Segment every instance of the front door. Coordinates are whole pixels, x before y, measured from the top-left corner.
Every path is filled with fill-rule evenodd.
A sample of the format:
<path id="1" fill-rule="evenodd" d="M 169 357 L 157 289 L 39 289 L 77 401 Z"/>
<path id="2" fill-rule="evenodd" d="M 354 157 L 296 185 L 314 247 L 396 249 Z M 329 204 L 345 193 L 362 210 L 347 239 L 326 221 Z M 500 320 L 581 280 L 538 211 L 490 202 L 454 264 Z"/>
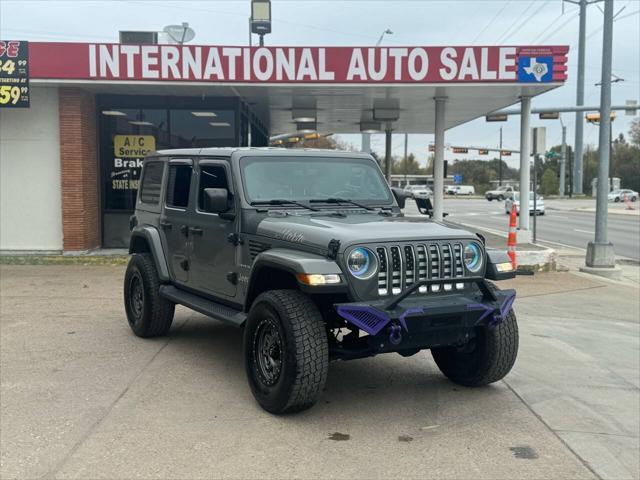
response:
<path id="1" fill-rule="evenodd" d="M 229 237 L 237 231 L 237 218 L 230 219 L 231 214 L 235 212 L 233 189 L 228 162 L 223 160 L 201 160 L 195 171 L 194 184 L 198 186 L 195 198 L 195 212 L 192 216 L 192 225 L 190 232 L 192 247 L 190 262 L 191 266 L 189 282 L 190 287 L 213 295 L 232 298 L 236 293 L 237 276 L 236 259 L 237 249 Z M 222 217 L 217 214 L 204 212 L 204 192 L 205 188 L 225 188 L 229 191 L 228 199 L 229 211 Z"/>
<path id="2" fill-rule="evenodd" d="M 185 284 L 189 281 L 190 271 L 190 263 L 189 259 L 190 247 L 188 224 L 189 212 L 189 204 L 193 167 L 193 162 L 189 160 L 170 160 L 168 178 L 163 211 L 159 225 L 170 270 L 175 282 Z"/>

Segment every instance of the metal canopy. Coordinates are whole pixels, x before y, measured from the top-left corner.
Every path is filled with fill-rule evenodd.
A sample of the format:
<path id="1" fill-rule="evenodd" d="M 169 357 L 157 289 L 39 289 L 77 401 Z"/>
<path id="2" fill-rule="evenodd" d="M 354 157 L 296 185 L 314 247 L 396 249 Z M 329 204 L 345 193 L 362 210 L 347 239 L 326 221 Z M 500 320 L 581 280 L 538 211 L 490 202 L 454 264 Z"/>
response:
<path id="1" fill-rule="evenodd" d="M 271 135 L 296 132 L 296 124 L 292 117 L 292 109 L 297 101 L 315 100 L 317 111 L 317 128 L 320 133 L 360 133 L 360 121 L 372 118 L 375 102 L 393 100 L 398 102 L 399 118 L 390 124 L 395 132 L 418 134 L 433 133 L 435 128 L 435 106 L 434 97 L 447 97 L 446 104 L 445 128 L 448 129 L 517 103 L 521 96 L 535 96 L 562 85 L 562 83 L 543 83 L 535 85 L 508 84 L 428 85 L 395 85 L 385 86 L 365 84 L 339 86 L 335 85 L 290 86 L 268 85 L 240 85 L 234 86 L 200 83 L 173 83 L 85 81 L 45 80 L 34 79 L 31 83 L 35 85 L 64 86 L 76 86 L 95 93 L 131 95 L 157 95 L 241 97 L 269 129 Z"/>

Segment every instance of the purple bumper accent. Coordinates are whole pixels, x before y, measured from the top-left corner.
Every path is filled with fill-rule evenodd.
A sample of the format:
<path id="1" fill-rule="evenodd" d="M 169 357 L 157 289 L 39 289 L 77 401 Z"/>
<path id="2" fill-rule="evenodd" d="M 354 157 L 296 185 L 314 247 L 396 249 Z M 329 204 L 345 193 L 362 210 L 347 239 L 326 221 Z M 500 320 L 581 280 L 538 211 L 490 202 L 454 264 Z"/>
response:
<path id="1" fill-rule="evenodd" d="M 507 315 L 512 307 L 513 304 L 516 296 L 514 292 L 513 294 L 506 298 L 501 307 L 500 310 L 501 317 L 504 319 Z"/>
<path id="2" fill-rule="evenodd" d="M 345 319 L 358 327 L 367 333 L 374 336 L 378 334 L 391 320 L 389 316 L 375 308 L 366 306 L 355 306 L 341 305 L 336 308 L 339 315 Z"/>
<path id="3" fill-rule="evenodd" d="M 468 311 L 475 310 L 485 310 L 482 314 L 478 319 L 476 323 L 479 323 L 486 318 L 486 317 L 494 312 L 494 308 L 484 304 L 480 303 L 472 303 L 467 305 L 467 309 Z"/>
<path id="4" fill-rule="evenodd" d="M 372 306 L 360 305 L 337 305 L 337 313 L 346 320 L 370 335 L 375 336 L 384 328 L 392 322 L 392 318 L 386 313 Z M 474 324 L 479 325 L 489 316 L 488 326 L 494 327 L 501 323 L 509 312 L 515 300 L 515 292 L 505 297 L 499 308 L 482 303 L 469 303 L 466 307 L 466 311 L 481 311 L 480 315 Z M 397 320 L 400 324 L 395 323 L 392 325 L 391 336 L 395 339 L 400 333 L 400 325 L 405 331 L 409 332 L 406 320 L 410 315 L 422 315 L 426 314 L 426 308 L 413 307 L 405 310 L 400 315 Z"/>

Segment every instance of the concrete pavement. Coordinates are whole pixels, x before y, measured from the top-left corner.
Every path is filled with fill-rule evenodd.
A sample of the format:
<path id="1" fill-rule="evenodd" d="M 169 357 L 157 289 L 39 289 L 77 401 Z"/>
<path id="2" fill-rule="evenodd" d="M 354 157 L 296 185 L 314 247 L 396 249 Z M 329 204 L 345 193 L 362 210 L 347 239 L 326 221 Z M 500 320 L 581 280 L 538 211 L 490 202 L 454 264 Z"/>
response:
<path id="1" fill-rule="evenodd" d="M 444 380 L 426 351 L 410 358 L 388 355 L 364 360 L 332 364 L 326 389 L 316 408 L 298 415 L 277 417 L 264 413 L 254 402 L 245 379 L 240 348 L 241 332 L 179 307 L 170 337 L 145 341 L 132 335 L 126 323 L 121 301 L 122 267 L 82 266 L 1 266 L 0 271 L 1 451 L 0 478 L 572 478 L 638 478 L 639 374 L 638 290 L 564 273 L 544 274 L 516 279 L 521 345 L 519 360 L 506 381 L 484 389 L 465 389 Z"/>

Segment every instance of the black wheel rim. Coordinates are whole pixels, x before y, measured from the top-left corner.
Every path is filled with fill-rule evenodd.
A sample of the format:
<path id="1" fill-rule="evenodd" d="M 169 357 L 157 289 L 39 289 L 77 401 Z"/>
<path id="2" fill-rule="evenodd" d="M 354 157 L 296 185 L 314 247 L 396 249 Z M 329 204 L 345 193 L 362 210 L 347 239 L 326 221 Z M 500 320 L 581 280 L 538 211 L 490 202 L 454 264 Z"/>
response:
<path id="1" fill-rule="evenodd" d="M 279 327 L 274 319 L 265 319 L 260 322 L 254 335 L 253 348 L 254 369 L 259 380 L 267 386 L 272 386 L 279 380 L 282 369 L 282 365 L 284 354 L 283 342 Z"/>
<path id="2" fill-rule="evenodd" d="M 138 274 L 134 274 L 131 278 L 129 285 L 129 306 L 136 323 L 141 319 L 143 313 L 144 303 L 144 292 L 142 280 Z"/>

